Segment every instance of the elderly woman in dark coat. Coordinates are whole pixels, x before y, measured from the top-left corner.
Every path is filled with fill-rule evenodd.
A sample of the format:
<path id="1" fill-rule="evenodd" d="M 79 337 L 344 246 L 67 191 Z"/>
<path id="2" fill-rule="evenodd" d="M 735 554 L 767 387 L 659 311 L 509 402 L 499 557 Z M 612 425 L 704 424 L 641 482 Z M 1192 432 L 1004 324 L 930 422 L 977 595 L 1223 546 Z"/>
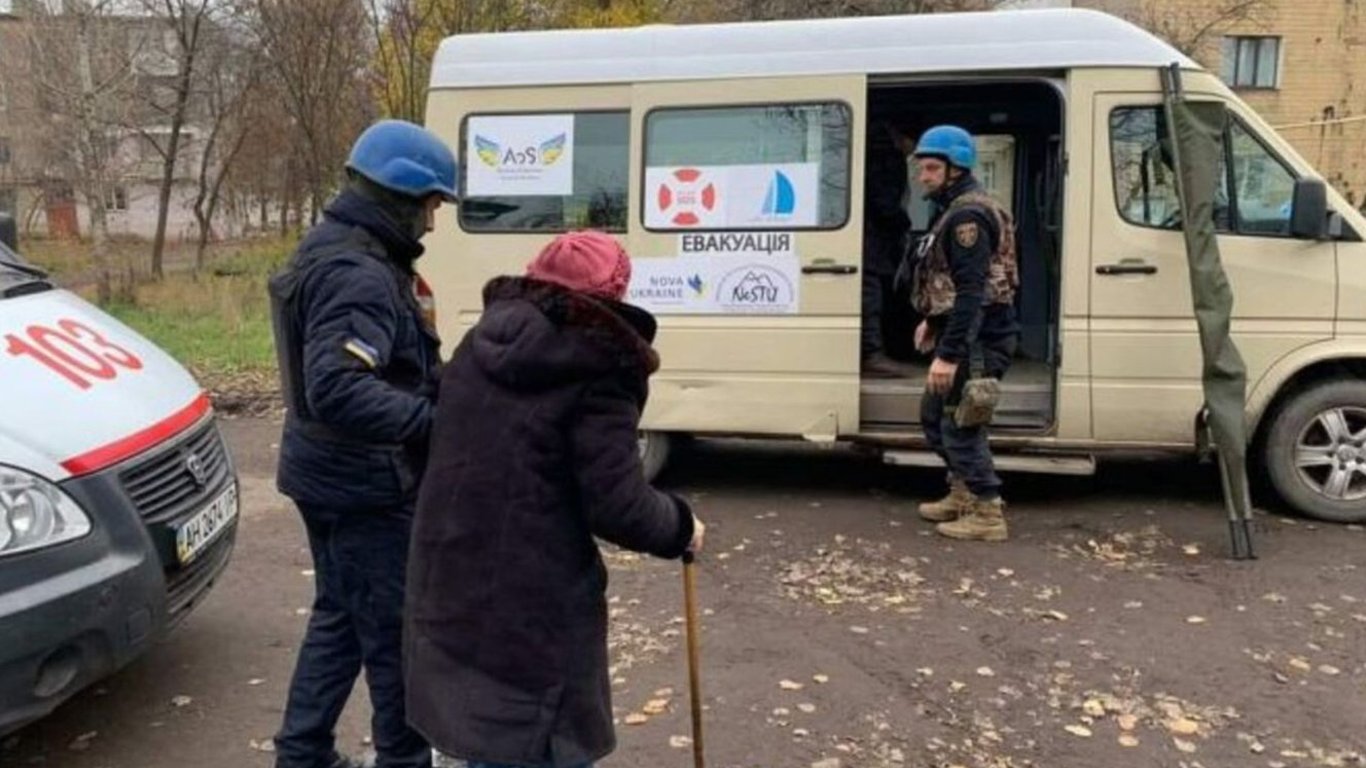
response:
<path id="1" fill-rule="evenodd" d="M 620 245 L 605 233 L 575 232 L 557 238 L 530 264 L 526 276 L 497 278 L 485 287 L 483 317 L 458 347 L 442 378 L 427 474 L 421 490 L 413 531 L 405 630 L 405 671 L 410 722 L 435 746 L 437 765 L 554 768 L 589 765 L 615 749 L 607 655 L 606 571 L 594 537 L 666 559 L 700 548 L 703 528 L 682 500 L 656 491 L 644 479 L 637 448 L 638 421 L 658 358 L 651 346 L 656 324 L 648 312 L 623 304 L 631 265 Z"/>

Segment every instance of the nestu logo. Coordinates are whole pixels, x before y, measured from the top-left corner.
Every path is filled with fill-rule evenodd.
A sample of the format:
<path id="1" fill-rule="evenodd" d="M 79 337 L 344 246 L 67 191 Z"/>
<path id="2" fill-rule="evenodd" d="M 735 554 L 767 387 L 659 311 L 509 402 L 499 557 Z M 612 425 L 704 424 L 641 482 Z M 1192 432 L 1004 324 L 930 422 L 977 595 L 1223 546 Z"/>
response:
<path id="1" fill-rule="evenodd" d="M 718 301 L 726 309 L 743 312 L 782 312 L 791 310 L 795 302 L 795 292 L 789 278 L 780 271 L 764 264 L 750 264 L 732 271 L 719 282 Z"/>

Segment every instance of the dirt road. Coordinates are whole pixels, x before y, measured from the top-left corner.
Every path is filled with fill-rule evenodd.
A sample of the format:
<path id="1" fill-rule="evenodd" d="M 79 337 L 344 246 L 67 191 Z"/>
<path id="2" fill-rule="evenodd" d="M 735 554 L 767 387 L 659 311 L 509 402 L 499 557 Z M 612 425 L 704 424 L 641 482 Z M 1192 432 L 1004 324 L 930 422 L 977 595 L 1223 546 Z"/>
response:
<path id="1" fill-rule="evenodd" d="M 940 490 L 933 473 L 882 467 L 849 453 L 702 443 L 668 477 L 712 526 L 698 579 L 704 615 L 703 657 L 709 764 L 718 768 L 839 765 L 989 768 L 1100 766 L 1354 766 L 1366 761 L 1366 531 L 1274 516 L 1260 518 L 1259 562 L 1237 564 L 1226 561 L 1227 536 L 1212 470 L 1179 463 L 1114 465 L 1091 479 L 1008 478 L 1013 540 L 1003 545 L 954 544 L 938 538 L 914 517 L 911 500 Z M 303 532 L 291 508 L 273 492 L 275 423 L 241 419 L 225 426 L 243 477 L 244 514 L 235 561 L 208 601 L 154 653 L 0 746 L 0 765 L 76 768 L 231 768 L 272 766 L 272 755 L 259 750 L 275 730 L 312 590 Z M 605 767 L 691 765 L 679 566 L 620 553 L 609 554 L 619 749 Z M 346 713 L 340 738 L 347 750 L 362 750 L 368 712 L 362 695 Z M 644 724 L 626 725 L 631 714 L 646 715 Z"/>

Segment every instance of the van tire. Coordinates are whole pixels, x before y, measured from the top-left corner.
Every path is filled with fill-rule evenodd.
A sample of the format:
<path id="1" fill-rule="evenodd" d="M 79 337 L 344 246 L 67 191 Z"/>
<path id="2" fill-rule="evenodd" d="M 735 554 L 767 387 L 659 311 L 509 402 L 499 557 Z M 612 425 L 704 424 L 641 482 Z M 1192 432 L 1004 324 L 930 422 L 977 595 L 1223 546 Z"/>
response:
<path id="1" fill-rule="evenodd" d="M 1348 523 L 1366 522 L 1366 381 L 1339 379 L 1318 384 L 1293 395 L 1275 414 L 1268 430 L 1264 454 L 1267 473 L 1277 494 L 1289 505 L 1308 516 L 1331 522 Z"/>
<path id="2" fill-rule="evenodd" d="M 638 444 L 645 478 L 647 482 L 654 482 L 663 471 L 667 464 L 672 451 L 673 437 L 670 433 L 650 430 L 641 430 L 638 434 Z"/>

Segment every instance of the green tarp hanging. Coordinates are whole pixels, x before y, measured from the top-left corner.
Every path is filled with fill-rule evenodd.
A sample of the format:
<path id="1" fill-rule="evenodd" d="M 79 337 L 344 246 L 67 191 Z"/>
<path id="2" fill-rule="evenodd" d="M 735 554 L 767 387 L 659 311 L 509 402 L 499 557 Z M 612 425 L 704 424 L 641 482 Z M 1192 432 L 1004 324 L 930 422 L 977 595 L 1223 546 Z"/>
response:
<path id="1" fill-rule="evenodd" d="M 1229 333 L 1234 297 L 1220 258 L 1214 218 L 1215 191 L 1220 180 L 1227 116 L 1222 101 L 1187 101 L 1181 89 L 1179 68 L 1162 69 L 1166 117 L 1172 139 L 1171 148 L 1177 179 L 1193 301 L 1203 356 L 1202 378 L 1208 426 L 1217 452 L 1232 537 L 1233 557 L 1240 559 L 1253 557 L 1250 527 L 1251 503 L 1247 480 L 1246 366 Z"/>

